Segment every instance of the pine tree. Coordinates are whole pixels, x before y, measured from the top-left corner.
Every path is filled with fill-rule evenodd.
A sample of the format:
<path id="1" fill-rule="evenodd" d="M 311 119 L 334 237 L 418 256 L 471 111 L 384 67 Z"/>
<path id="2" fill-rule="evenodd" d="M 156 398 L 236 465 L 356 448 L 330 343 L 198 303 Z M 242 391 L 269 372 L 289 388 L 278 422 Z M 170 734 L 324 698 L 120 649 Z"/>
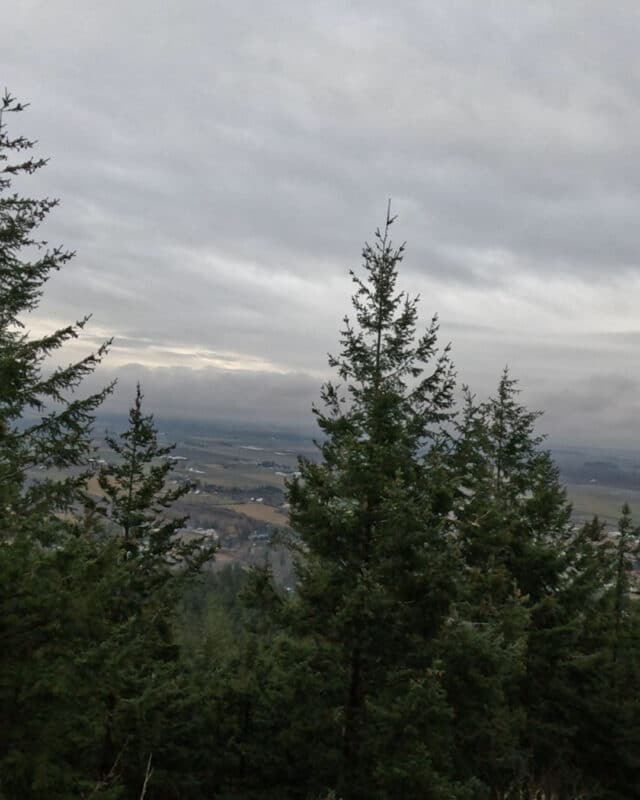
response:
<path id="1" fill-rule="evenodd" d="M 478 404 L 468 388 L 464 386 L 464 403 L 455 425 L 456 434 L 449 462 L 455 487 L 452 518 L 461 559 L 459 590 L 449 623 L 439 637 L 440 656 L 443 663 L 445 687 L 457 721 L 455 732 L 455 764 L 459 775 L 477 779 L 493 797 L 506 796 L 524 770 L 525 755 L 521 740 L 526 716 L 518 698 L 523 675 L 530 611 L 510 565 L 513 552 L 514 521 L 522 515 L 517 506 L 528 488 L 524 466 L 514 464 L 515 452 L 526 450 L 525 441 L 515 441 L 523 431 L 525 440 L 532 438 L 529 426 L 537 416 L 517 407 L 504 395 L 510 380 L 505 372 L 496 399 Z M 505 413 L 510 406 L 512 421 Z"/>
<path id="2" fill-rule="evenodd" d="M 113 639 L 113 627 L 103 612 L 111 596 L 110 587 L 116 584 L 118 568 L 114 548 L 83 536 L 70 538 L 53 548 L 43 548 L 39 542 L 23 533 L 10 544 L 0 545 L 0 707 L 2 718 L 0 729 L 0 797 L 30 800 L 54 800 L 91 794 L 99 779 L 101 727 L 104 717 L 101 687 L 108 676 L 105 666 Z M 108 781 L 99 796 L 112 799 L 116 781 Z"/>
<path id="3" fill-rule="evenodd" d="M 163 568 L 168 568 L 172 550 L 178 558 L 177 547 L 185 556 L 188 550 L 176 540 L 176 532 L 186 523 L 186 517 L 165 517 L 167 510 L 180 498 L 190 491 L 190 483 L 184 482 L 169 488 L 167 484 L 174 465 L 170 458 L 175 445 L 160 445 L 153 415 L 145 415 L 142 410 L 143 393 L 138 383 L 134 403 L 129 412 L 127 429 L 117 437 L 107 435 L 106 442 L 114 456 L 112 462 L 99 470 L 98 483 L 104 495 L 104 502 L 98 504 L 97 510 L 115 526 L 127 557 L 143 557 L 147 563 L 151 560 Z"/>
<path id="4" fill-rule="evenodd" d="M 476 405 L 468 395 L 454 456 L 460 487 L 454 509 L 466 571 L 467 604 L 460 608 L 460 614 L 487 634 L 500 634 L 493 658 L 503 649 L 505 656 L 520 654 L 502 675 L 499 660 L 493 673 L 498 685 L 484 673 L 485 687 L 491 686 L 509 702 L 491 702 L 489 715 L 498 730 L 506 724 L 511 728 L 512 748 L 488 754 L 479 746 L 466 753 L 476 772 L 495 792 L 520 786 L 532 796 L 537 792 L 573 797 L 589 782 L 590 764 L 585 756 L 585 735 L 594 741 L 593 714 L 603 725 L 606 700 L 598 710 L 605 643 L 603 636 L 607 578 L 612 574 L 603 557 L 601 527 L 596 523 L 578 532 L 571 523 L 571 509 L 550 453 L 544 450 L 534 427 L 540 413 L 527 410 L 517 400 L 517 385 L 505 369 L 495 397 Z M 477 677 L 479 662 L 470 651 L 467 673 Z M 466 700 L 453 703 L 460 722 Z M 470 718 L 463 730 L 476 730 L 481 726 Z M 458 679 L 458 688 L 465 684 L 464 669 Z M 479 695 L 468 681 L 469 696 Z M 504 623 L 519 622 L 509 629 Z"/>
<path id="5" fill-rule="evenodd" d="M 464 558 L 470 569 L 476 613 L 484 607 L 485 621 L 500 622 L 505 611 L 511 612 L 516 601 L 524 615 L 521 626 L 503 638 L 506 655 L 515 645 L 521 654 L 504 686 L 513 730 L 510 774 L 503 774 L 501 790 L 522 782 L 535 797 L 535 789 L 563 766 L 570 770 L 570 728 L 565 665 L 574 637 L 570 627 L 571 613 L 561 599 L 569 564 L 565 553 L 571 538 L 570 508 L 550 454 L 541 448 L 542 439 L 534 431 L 540 414 L 519 404 L 517 383 L 505 368 L 496 395 L 467 414 L 461 436 L 459 469 L 468 490 L 456 510 Z M 484 775 L 501 775 L 492 762 L 481 767 Z M 476 459 L 469 462 L 468 451 L 475 451 Z"/>
<path id="6" fill-rule="evenodd" d="M 640 691 L 640 612 L 632 593 L 635 589 L 633 576 L 640 550 L 640 529 L 634 525 L 630 507 L 626 502 L 622 508 L 617 534 L 613 539 L 608 538 L 603 548 L 608 561 L 610 580 L 604 619 L 600 618 L 603 629 L 607 657 L 602 665 L 599 697 L 601 714 L 609 720 L 609 741 L 605 744 L 596 733 L 601 745 L 600 750 L 592 754 L 592 766 L 598 767 L 594 778 L 609 791 L 611 798 L 624 798 L 634 793 L 640 783 L 640 703 L 637 698 Z"/>
<path id="7" fill-rule="evenodd" d="M 322 463 L 300 460 L 300 476 L 289 485 L 292 527 L 297 531 L 302 555 L 297 564 L 296 618 L 300 630 L 334 652 L 336 674 L 327 680 L 327 701 L 335 704 L 341 730 L 342 756 L 337 779 L 339 795 L 346 800 L 360 797 L 393 796 L 400 772 L 406 775 L 404 797 L 423 796 L 425 780 L 434 786 L 441 767 L 436 754 L 438 734 L 417 709 L 426 705 L 442 721 L 442 711 L 432 706 L 440 694 L 437 669 L 424 678 L 430 661 L 425 646 L 437 632 L 448 609 L 451 593 L 451 555 L 446 533 L 449 496 L 441 461 L 442 426 L 451 418 L 454 375 L 447 348 L 438 354 L 436 317 L 422 336 L 416 338 L 417 302 L 396 288 L 404 247 L 395 248 L 389 236 L 393 219 L 388 214 L 385 226 L 363 250 L 364 278 L 353 273 L 355 325 L 345 317 L 340 355 L 329 359 L 342 384 L 326 383 L 321 393 L 324 409 L 313 408 L 324 439 L 319 444 Z M 411 702 L 398 705 L 393 698 L 412 686 Z M 417 733 L 399 742 L 398 733 L 413 724 Z"/>
<path id="8" fill-rule="evenodd" d="M 457 528 L 467 563 L 477 569 L 486 569 L 487 564 L 503 571 L 504 579 L 502 590 L 509 593 L 515 580 L 521 592 L 536 600 L 556 583 L 563 568 L 559 560 L 572 538 L 571 509 L 551 454 L 541 447 L 543 440 L 534 430 L 541 412 L 531 411 L 518 402 L 517 382 L 506 368 L 499 380 L 497 395 L 478 405 L 468 393 L 455 447 L 454 462 L 459 484 L 456 505 Z"/>
<path id="9" fill-rule="evenodd" d="M 631 602 L 630 596 L 631 586 L 630 577 L 636 560 L 640 551 L 640 532 L 634 527 L 630 507 L 625 502 L 618 525 L 618 533 L 615 545 L 615 558 L 614 585 L 612 664 L 612 679 L 614 683 L 618 680 L 617 672 L 624 633 L 625 623 L 629 616 L 628 610 Z"/>
<path id="10" fill-rule="evenodd" d="M 580 612 L 583 622 L 579 640 L 573 643 L 572 673 L 570 678 L 573 689 L 573 714 L 584 786 L 590 787 L 593 796 L 616 800 L 632 796 L 636 793 L 640 772 L 640 704 L 637 699 L 640 688 L 638 677 L 640 673 L 640 614 L 629 593 L 631 576 L 637 545 L 637 531 L 634 527 L 629 508 L 624 505 L 617 536 L 608 533 L 597 517 L 582 527 L 575 540 L 576 595 L 580 603 Z"/>
<path id="11" fill-rule="evenodd" d="M 26 106 L 5 92 L 0 108 L 0 524 L 4 532 L 18 530 L 35 513 L 68 510 L 77 499 L 84 476 L 66 474 L 63 479 L 28 480 L 29 471 L 35 468 L 55 467 L 64 469 L 84 464 L 91 449 L 91 429 L 94 413 L 111 387 L 85 397 L 74 395 L 82 380 L 94 370 L 106 352 L 108 343 L 78 362 L 63 366 L 49 366 L 48 359 L 68 342 L 79 337 L 89 318 L 85 317 L 79 321 L 39 338 L 31 337 L 25 327 L 25 316 L 37 308 L 44 286 L 54 272 L 63 267 L 75 254 L 60 247 L 49 248 L 46 242 L 37 238 L 36 230 L 59 201 L 48 198 L 37 200 L 10 192 L 13 178 L 32 174 L 46 165 L 46 160 L 28 155 L 35 143 L 21 136 L 11 137 L 8 132 L 6 117 L 24 110 Z"/>
<path id="12" fill-rule="evenodd" d="M 104 631 L 97 585 L 112 566 L 109 548 L 97 548 L 91 539 L 80 537 L 68 514 L 81 499 L 88 456 L 92 453 L 91 432 L 94 413 L 110 388 L 83 397 L 79 392 L 83 379 L 92 373 L 107 350 L 108 343 L 78 362 L 56 367 L 65 344 L 79 337 L 89 317 L 40 337 L 31 336 L 25 324 L 28 314 L 36 310 L 48 280 L 72 258 L 73 253 L 60 247 L 49 248 L 36 232 L 58 201 L 25 197 L 12 190 L 13 179 L 26 179 L 45 165 L 47 160 L 31 156 L 34 141 L 9 135 L 7 120 L 26 108 L 7 92 L 0 102 L 0 643 L 0 705 L 3 722 L 0 735 L 0 796 L 57 799 L 87 788 L 94 764 L 94 726 L 101 712 L 92 684 L 99 671 L 98 642 Z"/>
<path id="13" fill-rule="evenodd" d="M 103 495 L 98 501 L 86 497 L 87 508 L 105 519 L 107 537 L 115 543 L 120 554 L 117 578 L 111 585 L 111 599 L 105 610 L 112 627 L 112 639 L 105 661 L 106 680 L 101 688 L 106 709 L 101 755 L 101 775 L 106 775 L 118 757 L 125 785 L 134 785 L 149 754 L 140 744 L 151 737 L 141 726 L 141 719 L 148 713 L 158 714 L 158 697 L 166 690 L 168 696 L 174 696 L 178 649 L 174 633 L 177 605 L 184 589 L 184 580 L 197 575 L 202 565 L 213 556 L 213 546 L 199 539 L 186 540 L 180 532 L 187 518 L 170 514 L 171 505 L 191 489 L 188 483 L 167 486 L 173 463 L 169 458 L 175 446 L 159 444 L 153 416 L 142 413 L 143 394 L 138 384 L 133 405 L 129 412 L 127 429 L 117 437 L 107 436 L 106 441 L 113 454 L 112 462 L 99 469 L 98 483 Z"/>

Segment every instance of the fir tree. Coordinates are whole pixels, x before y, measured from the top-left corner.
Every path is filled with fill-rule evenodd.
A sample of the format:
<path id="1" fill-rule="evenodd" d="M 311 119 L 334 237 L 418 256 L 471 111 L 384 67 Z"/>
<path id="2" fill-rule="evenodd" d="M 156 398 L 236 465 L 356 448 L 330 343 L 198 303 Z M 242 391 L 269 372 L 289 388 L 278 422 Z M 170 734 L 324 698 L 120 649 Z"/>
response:
<path id="1" fill-rule="evenodd" d="M 617 536 L 608 533 L 597 517 L 583 526 L 576 537 L 574 546 L 575 584 L 579 607 L 578 615 L 583 622 L 578 642 L 572 642 L 572 671 L 569 677 L 573 691 L 571 699 L 582 782 L 584 787 L 589 787 L 594 797 L 616 800 L 633 796 L 637 789 L 640 772 L 639 750 L 640 736 L 640 705 L 638 701 L 640 665 L 640 614 L 630 595 L 630 579 L 637 539 L 629 508 L 624 505 Z"/>
<path id="2" fill-rule="evenodd" d="M 638 529 L 634 528 L 630 507 L 625 502 L 618 525 L 618 532 L 615 547 L 615 554 L 613 624 L 612 669 L 612 679 L 615 683 L 617 679 L 616 674 L 624 635 L 625 623 L 629 616 L 630 595 L 631 587 L 630 576 L 636 560 L 640 551 L 640 537 Z"/>
<path id="3" fill-rule="evenodd" d="M 29 469 L 51 467 L 66 468 L 83 464 L 91 450 L 91 428 L 94 412 L 103 400 L 110 387 L 83 398 L 74 394 L 84 378 L 92 373 L 106 352 L 108 343 L 78 362 L 63 366 L 51 366 L 48 359 L 71 340 L 80 336 L 88 317 L 39 338 L 30 336 L 25 326 L 26 315 L 37 308 L 45 283 L 75 255 L 59 246 L 51 248 L 37 236 L 37 229 L 58 202 L 48 198 L 35 200 L 10 191 L 13 178 L 34 173 L 46 164 L 46 160 L 28 154 L 36 143 L 21 136 L 13 137 L 8 133 L 7 117 L 23 111 L 26 106 L 5 92 L 0 109 L 0 524 L 5 532 L 19 528 L 34 513 L 69 509 L 76 500 L 84 477 L 67 475 L 63 480 L 41 479 L 36 482 L 27 480 Z"/>
<path id="4" fill-rule="evenodd" d="M 564 569 L 563 554 L 572 539 L 571 509 L 551 454 L 542 448 L 543 439 L 534 429 L 541 412 L 529 410 L 518 401 L 517 381 L 505 369 L 500 379 L 497 394 L 479 405 L 468 392 L 454 452 L 454 469 L 457 475 L 456 526 L 467 564 L 476 569 L 485 570 L 488 565 L 503 574 L 502 591 L 510 594 L 515 579 L 520 592 L 535 601 L 557 586 Z"/>
<path id="5" fill-rule="evenodd" d="M 302 459 L 299 477 L 289 485 L 292 527 L 298 532 L 303 557 L 299 559 L 296 610 L 299 629 L 335 652 L 336 676 L 327 680 L 328 701 L 335 704 L 341 730 L 342 756 L 337 780 L 340 797 L 393 796 L 400 769 L 406 771 L 405 797 L 423 796 L 424 780 L 435 785 L 439 769 L 437 738 L 426 717 L 419 722 L 419 707 L 441 697 L 437 669 L 424 681 L 429 658 L 424 647 L 438 631 L 452 595 L 450 550 L 446 536 L 448 490 L 440 464 L 441 427 L 451 416 L 454 375 L 447 348 L 437 353 L 437 319 L 416 339 L 417 301 L 397 290 L 398 269 L 405 247 L 394 248 L 389 236 L 393 219 L 388 215 L 384 228 L 363 251 L 364 278 L 353 273 L 355 324 L 345 317 L 339 357 L 329 357 L 341 383 L 328 382 L 322 389 L 323 409 L 313 409 L 324 438 L 320 444 L 321 464 Z M 392 744 L 410 721 L 417 726 L 400 751 Z M 389 706 L 392 695 L 412 687 L 411 702 Z"/>
<path id="6" fill-rule="evenodd" d="M 170 456 L 176 446 L 159 444 L 153 416 L 144 414 L 142 408 L 143 393 L 138 383 L 133 406 L 129 410 L 127 429 L 117 437 L 107 435 L 106 442 L 114 457 L 111 463 L 101 468 L 98 474 L 98 483 L 104 495 L 104 502 L 98 504 L 97 510 L 115 526 L 127 556 L 159 559 L 162 566 L 166 567 L 172 550 L 177 547 L 176 532 L 186 523 L 186 517 L 165 518 L 166 512 L 178 499 L 190 491 L 189 482 L 183 482 L 172 487 L 167 486 L 173 466 Z"/>
<path id="7" fill-rule="evenodd" d="M 106 441 L 114 456 L 113 462 L 99 469 L 98 480 L 104 498 L 89 505 L 107 520 L 107 532 L 117 544 L 121 554 L 118 581 L 112 585 L 112 596 L 107 612 L 113 628 L 113 637 L 105 665 L 108 677 L 103 688 L 106 710 L 101 762 L 102 773 L 106 775 L 126 742 L 130 742 L 120 760 L 126 783 L 134 783 L 149 755 L 149 749 L 135 749 L 146 740 L 153 743 L 140 720 L 147 714 L 157 715 L 162 694 L 174 697 L 178 652 L 174 629 L 178 602 L 184 590 L 186 579 L 196 576 L 203 564 L 213 558 L 215 546 L 199 537 L 188 539 L 180 531 L 187 518 L 169 514 L 170 507 L 191 488 L 188 483 L 167 486 L 173 465 L 169 457 L 175 445 L 161 445 L 152 415 L 144 415 L 142 407 L 143 394 L 138 384 L 134 403 L 130 410 L 127 429 L 117 437 L 107 436 Z M 162 748 L 162 736 L 158 730 L 155 745 Z"/>
<path id="8" fill-rule="evenodd" d="M 605 649 L 606 584 L 613 572 L 607 565 L 602 546 L 602 529 L 597 522 L 578 532 L 570 521 L 571 509 L 550 453 L 542 448 L 542 439 L 534 432 L 539 413 L 529 410 L 518 402 L 517 385 L 505 369 L 495 397 L 477 405 L 468 395 L 454 455 L 459 483 L 455 514 L 467 579 L 463 582 L 465 602 L 459 606 L 460 615 L 475 627 L 479 622 L 483 636 L 496 636 L 493 673 L 481 670 L 485 687 L 476 680 L 481 663 L 471 647 L 451 697 L 460 722 L 473 709 L 481 691 L 493 686 L 495 698 L 487 705 L 494 731 L 510 730 L 511 746 L 488 753 L 482 747 L 494 738 L 490 736 L 469 752 L 474 771 L 494 791 L 526 792 L 530 795 L 577 797 L 592 775 L 589 761 L 604 756 L 606 749 L 591 750 L 591 759 L 584 759 L 585 737 L 595 742 L 592 715 L 600 704 Z M 480 714 L 461 727 L 465 731 L 483 728 Z M 606 699 L 597 714 L 600 726 L 608 716 Z M 466 679 L 468 695 L 460 693 Z M 463 755 L 469 748 L 461 741 Z"/>
<path id="9" fill-rule="evenodd" d="M 28 314 L 36 310 L 48 280 L 72 258 L 73 253 L 60 247 L 49 248 L 37 231 L 58 201 L 21 196 L 11 188 L 15 178 L 26 178 L 45 166 L 47 160 L 30 155 L 36 143 L 24 137 L 9 135 L 8 120 L 26 108 L 7 92 L 0 102 L 0 587 L 0 705 L 3 722 L 0 738 L 0 795 L 4 797 L 45 798 L 67 797 L 88 787 L 95 764 L 94 729 L 101 712 L 92 684 L 99 670 L 98 643 L 105 632 L 99 601 L 101 577 L 109 573 L 113 562 L 109 548 L 97 548 L 92 540 L 79 537 L 69 515 L 82 496 L 87 458 L 92 451 L 91 434 L 94 413 L 110 388 L 83 397 L 78 391 L 84 378 L 91 374 L 107 350 L 107 344 L 78 362 L 57 366 L 65 344 L 79 337 L 89 317 L 40 337 L 31 336 L 26 326 Z"/>

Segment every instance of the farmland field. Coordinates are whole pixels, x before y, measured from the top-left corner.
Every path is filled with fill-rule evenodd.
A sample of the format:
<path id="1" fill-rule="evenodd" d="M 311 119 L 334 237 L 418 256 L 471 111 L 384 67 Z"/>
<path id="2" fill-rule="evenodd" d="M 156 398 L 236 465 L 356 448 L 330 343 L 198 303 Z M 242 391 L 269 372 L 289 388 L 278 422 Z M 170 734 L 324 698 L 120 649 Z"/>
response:
<path id="1" fill-rule="evenodd" d="M 197 432 L 179 425 L 160 434 L 161 441 L 176 443 L 172 479 L 178 482 L 188 481 L 193 489 L 176 504 L 175 513 L 190 515 L 190 526 L 212 528 L 218 532 L 225 547 L 225 560 L 235 551 L 240 552 L 252 533 L 269 527 L 278 528 L 288 526 L 285 492 L 286 479 L 296 473 L 298 454 L 313 459 L 317 458 L 317 450 L 309 437 L 259 430 L 227 429 Z M 554 451 L 573 509 L 574 523 L 580 524 L 596 515 L 610 527 L 616 526 L 623 503 L 628 502 L 636 519 L 640 521 L 640 468 L 634 453 L 598 450 L 573 447 Z M 96 460 L 108 461 L 112 456 L 103 444 L 97 442 Z M 46 476 L 59 477 L 59 473 L 52 470 L 32 473 L 34 481 Z M 88 490 L 95 495 L 101 494 L 96 478 L 91 477 Z"/>
<path id="2" fill-rule="evenodd" d="M 567 484 L 567 492 L 573 507 L 573 516 L 576 522 L 583 522 L 591 519 L 595 514 L 604 522 L 611 526 L 615 527 L 620 516 L 622 505 L 627 501 L 636 520 L 640 520 L 640 491 L 603 486 Z"/>

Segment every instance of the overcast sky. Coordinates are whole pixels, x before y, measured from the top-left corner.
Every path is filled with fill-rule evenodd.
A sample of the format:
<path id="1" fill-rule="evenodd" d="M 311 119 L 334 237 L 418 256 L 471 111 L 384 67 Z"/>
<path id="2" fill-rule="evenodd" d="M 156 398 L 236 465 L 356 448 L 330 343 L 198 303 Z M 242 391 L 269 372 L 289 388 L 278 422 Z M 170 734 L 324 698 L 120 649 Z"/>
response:
<path id="1" fill-rule="evenodd" d="M 544 424 L 554 443 L 579 441 L 640 447 L 640 64 L 640 3 L 600 0 L 539 2 L 282 0 L 107 0 L 21 0 L 3 17 L 1 82 L 32 107 L 13 123 L 39 140 L 39 153 L 52 156 L 48 167 L 30 180 L 30 192 L 58 196 L 63 201 L 46 226 L 47 238 L 77 250 L 77 259 L 50 282 L 39 314 L 29 322 L 34 332 L 94 312 L 85 348 L 109 334 L 116 338 L 103 376 L 121 375 L 121 389 L 112 404 L 127 406 L 133 383 L 140 377 L 156 415 L 255 418 L 306 426 L 350 297 L 348 267 L 358 267 L 361 244 L 383 220 L 387 196 L 399 215 L 395 237 L 408 242 L 401 286 L 421 296 L 424 321 L 439 312 L 443 342 L 451 340 L 459 377 L 482 395 L 493 388 L 505 363 L 521 381 L 525 402 L 545 410 Z"/>

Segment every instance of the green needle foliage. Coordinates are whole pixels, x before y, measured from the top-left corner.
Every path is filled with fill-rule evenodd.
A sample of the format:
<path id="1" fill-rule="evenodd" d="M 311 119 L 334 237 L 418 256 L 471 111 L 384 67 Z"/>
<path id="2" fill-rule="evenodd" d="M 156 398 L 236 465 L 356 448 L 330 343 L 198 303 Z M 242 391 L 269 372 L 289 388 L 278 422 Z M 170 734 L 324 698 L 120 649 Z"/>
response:
<path id="1" fill-rule="evenodd" d="M 69 510 L 84 479 L 76 474 L 57 481 L 49 478 L 28 482 L 26 473 L 35 468 L 63 468 L 82 466 L 91 450 L 91 427 L 95 411 L 111 388 L 83 397 L 75 394 L 83 379 L 93 372 L 105 354 L 109 343 L 77 362 L 64 366 L 48 367 L 48 359 L 68 342 L 80 336 L 89 317 L 40 337 L 31 336 L 25 326 L 26 315 L 36 309 L 46 282 L 75 255 L 59 246 L 51 247 L 37 236 L 37 229 L 57 204 L 58 200 L 23 197 L 11 191 L 13 179 L 32 174 L 44 166 L 47 161 L 30 155 L 35 143 L 23 137 L 13 137 L 8 133 L 7 118 L 24 110 L 25 106 L 6 92 L 0 103 L 0 525 L 20 526 L 30 513 L 39 510 Z"/>
<path id="2" fill-rule="evenodd" d="M 469 768 L 495 796 L 519 797 L 618 797 L 626 794 L 598 794 L 599 787 L 628 786 L 629 748 L 618 747 L 614 758 L 602 726 L 622 739 L 635 737 L 637 710 L 625 715 L 612 691 L 621 651 L 630 657 L 623 669 L 628 686 L 632 658 L 624 635 L 631 606 L 628 583 L 634 536 L 628 510 L 622 517 L 616 549 L 609 547 L 598 520 L 578 531 L 570 522 L 570 508 L 556 468 L 534 427 L 539 415 L 518 403 L 517 384 L 505 369 L 495 397 L 477 405 L 468 392 L 454 451 L 454 471 L 460 483 L 455 505 L 456 528 L 466 571 L 457 608 L 459 621 L 442 639 L 447 684 L 458 722 L 457 738 L 462 760 L 459 769 Z"/>
<path id="3" fill-rule="evenodd" d="M 632 601 L 630 597 L 631 584 L 630 577 L 635 562 L 640 552 L 640 532 L 633 524 L 630 507 L 625 502 L 618 525 L 618 534 L 615 546 L 614 599 L 612 666 L 613 671 L 612 678 L 615 683 L 618 679 L 616 673 L 626 625 L 630 615 L 630 608 Z"/>
<path id="4" fill-rule="evenodd" d="M 300 477 L 290 484 L 291 524 L 298 533 L 301 553 L 295 610 L 298 630 L 334 653 L 334 675 L 316 676 L 327 683 L 327 702 L 334 704 L 342 758 L 335 779 L 341 798 L 393 796 L 400 775 L 404 775 L 405 797 L 423 796 L 424 780 L 434 781 L 441 766 L 437 742 L 432 742 L 430 718 L 417 710 L 424 705 L 437 717 L 443 717 L 437 671 L 425 675 L 430 662 L 429 643 L 441 624 L 451 597 L 451 554 L 446 532 L 447 491 L 438 465 L 442 425 L 451 418 L 454 382 L 448 347 L 438 353 L 436 318 L 419 338 L 417 301 L 397 290 L 398 269 L 405 247 L 394 248 L 389 235 L 393 219 L 388 215 L 385 226 L 363 250 L 363 278 L 353 272 L 355 323 L 345 317 L 340 354 L 329 359 L 342 383 L 326 383 L 322 391 L 323 409 L 314 409 L 323 437 L 320 446 L 322 462 L 300 461 Z M 406 700 L 387 709 L 384 699 L 412 689 Z M 430 757 L 417 759 L 431 746 L 435 748 Z M 423 764 L 428 776 L 416 769 L 416 763 Z M 413 733 L 406 735 L 410 719 Z"/>
<path id="5" fill-rule="evenodd" d="M 98 509 L 116 528 L 128 557 L 158 557 L 167 567 L 171 551 L 177 546 L 175 533 L 186 523 L 186 517 L 165 518 L 166 511 L 181 497 L 188 493 L 191 487 L 186 481 L 169 488 L 168 482 L 173 466 L 170 456 L 175 447 L 171 445 L 159 445 L 157 432 L 152 415 L 145 415 L 142 410 L 143 395 L 138 383 L 134 403 L 129 412 L 129 427 L 117 437 L 107 436 L 106 441 L 114 456 L 113 462 L 101 468 L 98 475 L 98 483 L 104 494 L 104 502 L 98 505 Z"/>
<path id="6" fill-rule="evenodd" d="M 79 537 L 69 517 L 83 493 L 85 461 L 92 451 L 91 434 L 94 413 L 111 387 L 85 397 L 77 393 L 84 378 L 91 374 L 105 353 L 108 343 L 86 358 L 62 367 L 49 362 L 70 341 L 80 336 L 88 318 L 36 338 L 25 327 L 28 314 L 37 308 L 46 283 L 74 254 L 59 247 L 49 248 L 36 232 L 58 201 L 24 197 L 12 190 L 12 181 L 30 176 L 47 163 L 30 155 L 35 142 L 9 134 L 7 121 L 26 107 L 6 92 L 0 103 L 0 718 L 0 798 L 67 798 L 84 787 L 97 762 L 92 731 L 100 716 L 100 704 L 92 685 L 100 662 L 97 644 L 106 631 L 100 611 L 100 587 L 113 562 L 109 548 L 97 549 L 92 541 Z"/>

